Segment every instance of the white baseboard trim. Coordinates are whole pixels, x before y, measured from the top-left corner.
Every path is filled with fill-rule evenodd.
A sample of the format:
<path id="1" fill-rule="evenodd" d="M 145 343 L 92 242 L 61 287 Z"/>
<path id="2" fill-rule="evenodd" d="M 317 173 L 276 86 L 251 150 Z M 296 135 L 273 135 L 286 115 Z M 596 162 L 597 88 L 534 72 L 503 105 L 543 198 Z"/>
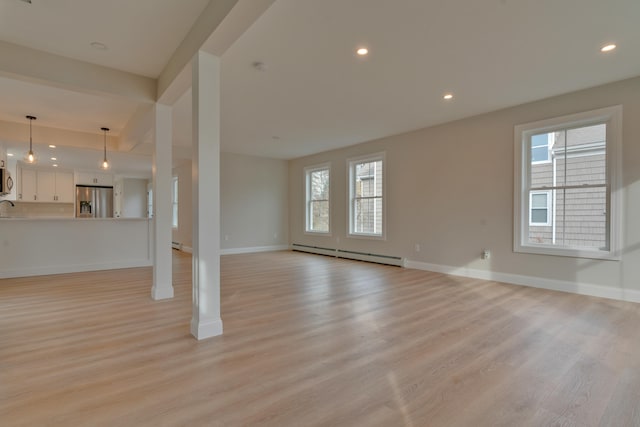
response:
<path id="1" fill-rule="evenodd" d="M 216 336 L 222 335 L 223 331 L 223 326 L 221 318 L 213 319 L 202 319 L 198 322 L 196 319 L 192 318 L 190 327 L 192 335 L 198 340 L 200 340 Z"/>
<path id="2" fill-rule="evenodd" d="M 97 264 L 75 265 L 63 265 L 42 267 L 38 267 L 27 269 L 6 270 L 0 272 L 0 279 L 8 278 L 25 277 L 59 274 L 106 270 L 153 266 L 152 260 L 143 259 L 145 260 L 138 260 L 114 262 Z"/>
<path id="3" fill-rule="evenodd" d="M 460 267 L 442 265 L 406 260 L 404 267 L 466 277 L 494 281 L 558 291 L 605 298 L 631 302 L 640 302 L 640 291 L 599 285 L 586 283 L 580 283 L 562 280 L 550 279 L 521 275 Z"/>
<path id="4" fill-rule="evenodd" d="M 242 254 L 248 253 L 265 252 L 276 251 L 289 250 L 289 245 L 276 245 L 272 246 L 250 247 L 243 248 L 239 248 L 221 249 L 221 255 Z"/>

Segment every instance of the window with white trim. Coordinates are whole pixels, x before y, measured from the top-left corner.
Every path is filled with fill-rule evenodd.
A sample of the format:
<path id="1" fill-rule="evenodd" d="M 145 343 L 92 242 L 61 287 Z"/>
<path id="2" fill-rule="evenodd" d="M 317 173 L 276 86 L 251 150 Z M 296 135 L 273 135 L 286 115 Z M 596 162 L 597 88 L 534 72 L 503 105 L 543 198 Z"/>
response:
<path id="1" fill-rule="evenodd" d="M 172 227 L 177 229 L 178 225 L 178 185 L 179 181 L 177 176 L 172 177 Z"/>
<path id="2" fill-rule="evenodd" d="M 305 168 L 306 204 L 306 224 L 305 231 L 311 233 L 322 233 L 326 234 L 330 233 L 330 166 L 327 164 Z"/>
<path id="3" fill-rule="evenodd" d="M 384 216 L 385 212 L 384 199 L 384 153 L 350 160 L 349 165 L 349 234 L 353 236 L 364 236 L 380 238 L 384 238 Z"/>
<path id="4" fill-rule="evenodd" d="M 621 206 L 620 186 L 621 178 L 621 136 L 622 106 L 617 106 L 516 126 L 515 139 L 514 251 L 521 252 L 593 258 L 618 259 L 620 246 Z"/>

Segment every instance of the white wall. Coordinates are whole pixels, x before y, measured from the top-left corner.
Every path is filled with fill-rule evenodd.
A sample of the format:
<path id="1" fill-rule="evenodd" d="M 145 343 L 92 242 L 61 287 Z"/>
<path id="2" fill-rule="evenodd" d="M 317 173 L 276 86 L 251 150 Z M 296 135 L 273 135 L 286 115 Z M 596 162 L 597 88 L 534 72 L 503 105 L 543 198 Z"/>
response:
<path id="1" fill-rule="evenodd" d="M 123 178 L 122 197 L 122 217 L 129 218 L 143 218 L 147 216 L 147 189 L 148 179 L 127 178 Z"/>
<path id="2" fill-rule="evenodd" d="M 291 161 L 289 170 L 290 226 L 291 242 L 406 257 L 415 266 L 469 275 L 615 297 L 640 300 L 640 166 L 640 77 L 458 121 Z M 514 125 L 619 104 L 623 104 L 623 178 L 625 190 L 624 251 L 621 262 L 513 253 L 513 197 Z M 347 187 L 346 162 L 349 157 L 386 151 L 387 168 L 387 241 L 347 238 Z M 332 237 L 311 236 L 304 233 L 304 190 L 303 167 L 330 161 L 332 167 L 331 186 Z M 481 260 L 480 255 L 483 248 L 492 250 L 491 260 Z M 421 244 L 421 252 L 415 251 L 415 244 Z M 549 278 L 532 283 L 531 278 Z"/>
<path id="3" fill-rule="evenodd" d="M 247 250 L 281 247 L 288 246 L 288 161 L 228 153 L 221 153 L 221 249 L 225 252 L 240 252 Z M 173 240 L 191 248 L 191 164 L 187 163 L 174 168 L 173 173 L 179 179 L 179 226 L 173 233 Z"/>

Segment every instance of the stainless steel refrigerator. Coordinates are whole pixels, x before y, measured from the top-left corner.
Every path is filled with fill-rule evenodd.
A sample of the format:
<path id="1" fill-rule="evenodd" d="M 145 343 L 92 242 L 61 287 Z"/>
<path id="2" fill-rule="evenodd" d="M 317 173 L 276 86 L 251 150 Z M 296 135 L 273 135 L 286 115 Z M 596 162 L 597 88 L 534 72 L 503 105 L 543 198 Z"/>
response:
<path id="1" fill-rule="evenodd" d="M 109 218 L 113 217 L 113 187 L 85 186 L 76 185 L 76 217 L 81 218 Z"/>

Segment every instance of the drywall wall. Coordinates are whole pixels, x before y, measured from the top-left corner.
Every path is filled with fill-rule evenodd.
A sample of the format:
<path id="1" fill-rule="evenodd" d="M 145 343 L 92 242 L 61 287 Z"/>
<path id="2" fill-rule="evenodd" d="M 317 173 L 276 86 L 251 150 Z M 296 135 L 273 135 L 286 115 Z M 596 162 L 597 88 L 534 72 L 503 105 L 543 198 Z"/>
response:
<path id="1" fill-rule="evenodd" d="M 122 211 L 122 218 L 143 218 L 147 217 L 147 185 L 149 181 L 145 179 L 129 178 L 123 179 L 122 198 L 123 202 Z"/>
<path id="2" fill-rule="evenodd" d="M 261 249 L 286 247 L 288 243 L 288 161 L 228 153 L 221 153 L 221 248 L 224 253 L 252 251 Z M 191 207 L 191 166 L 188 162 L 173 169 L 174 176 L 178 176 L 179 188 L 179 227 L 173 231 L 173 241 L 181 243 L 187 248 L 191 247 L 192 238 Z"/>
<path id="3" fill-rule="evenodd" d="M 245 248 L 261 248 L 288 245 L 288 161 L 228 153 L 221 153 L 221 247 L 223 251 L 237 250 Z"/>
<path id="4" fill-rule="evenodd" d="M 640 78 L 634 78 L 433 127 L 290 161 L 289 176 L 289 210 L 291 243 L 295 243 L 406 257 L 409 266 L 514 282 L 640 301 L 640 220 L 640 120 Z M 514 125 L 619 104 L 623 106 L 624 249 L 621 262 L 513 253 L 513 203 Z M 347 158 L 386 151 L 386 200 L 387 240 L 372 240 L 347 237 Z M 324 237 L 304 234 L 304 166 L 331 162 L 331 236 Z M 487 261 L 479 258 L 483 249 L 490 249 L 493 255 Z M 460 96 L 455 102 L 465 102 Z"/>

